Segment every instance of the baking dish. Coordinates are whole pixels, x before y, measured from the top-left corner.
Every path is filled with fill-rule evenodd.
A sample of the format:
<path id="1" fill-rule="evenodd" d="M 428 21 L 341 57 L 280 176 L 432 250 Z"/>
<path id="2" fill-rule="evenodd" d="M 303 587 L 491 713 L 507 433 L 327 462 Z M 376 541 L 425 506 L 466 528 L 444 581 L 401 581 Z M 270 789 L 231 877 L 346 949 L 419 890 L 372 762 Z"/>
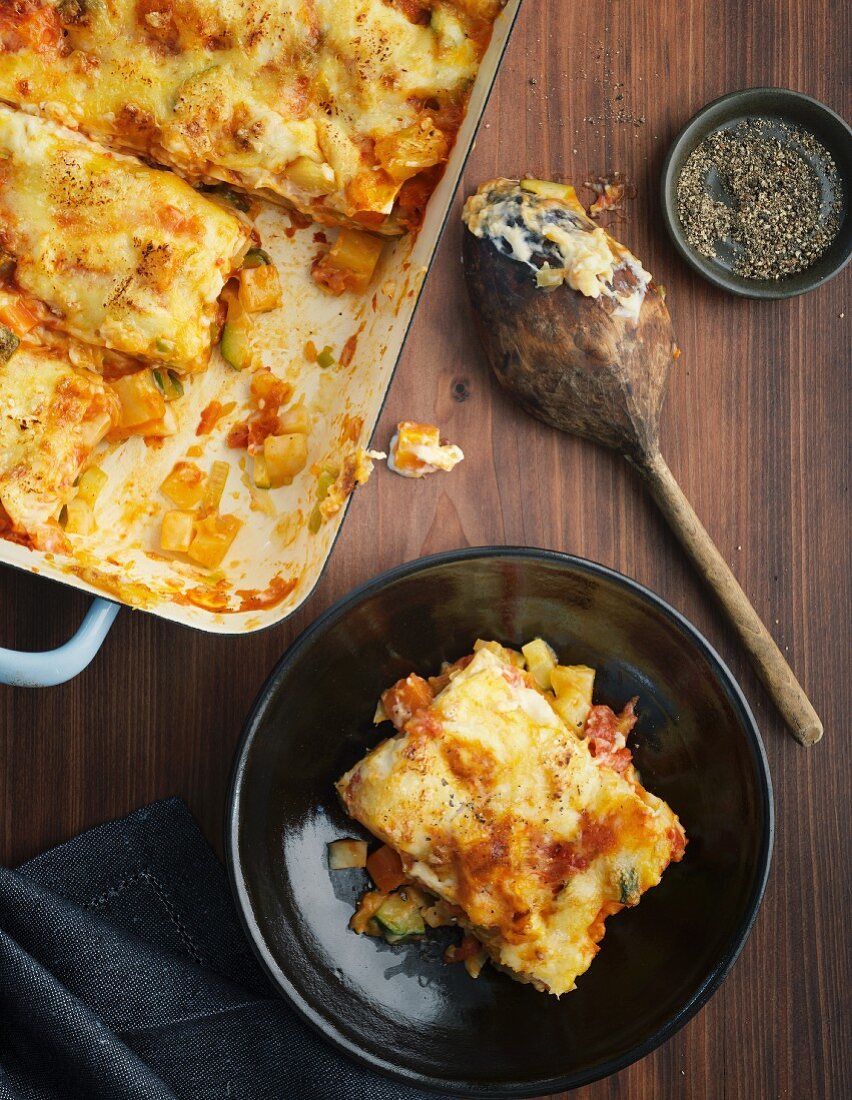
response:
<path id="1" fill-rule="evenodd" d="M 97 461 L 109 478 L 96 510 L 97 528 L 91 535 L 75 537 L 72 556 L 62 557 L 0 539 L 0 561 L 90 592 L 99 598 L 76 638 L 52 654 L 20 654 L 12 650 L 0 650 L 0 682 L 43 686 L 70 678 L 91 660 L 115 616 L 113 600 L 207 632 L 233 634 L 255 631 L 279 623 L 302 605 L 317 583 L 345 515 L 346 507 L 312 532 L 308 522 L 316 502 L 316 477 L 307 470 L 289 486 L 263 494 L 254 489 L 244 452 L 227 448 L 228 427 L 246 417 L 249 377 L 226 367 L 217 350 L 208 372 L 193 378 L 182 401 L 175 403 L 179 432 L 152 448 L 141 438 L 130 438 Z M 369 443 L 448 212 L 522 0 L 510 0 L 497 19 L 471 95 L 469 106 L 444 174 L 430 199 L 419 235 L 400 238 L 387 246 L 368 294 L 331 297 L 316 286 L 309 276 L 319 226 L 297 227 L 286 211 L 265 204 L 255 221 L 264 246 L 281 272 L 285 304 L 260 318 L 254 345 L 264 365 L 291 382 L 313 414 L 310 462 L 337 461 Z M 157 490 L 165 476 L 189 451 L 191 459 L 205 472 L 218 459 L 232 466 L 221 508 L 241 518 L 244 524 L 221 568 L 211 575 L 159 552 L 159 519 L 170 504 Z M 214 401 L 235 406 L 210 435 L 195 435 L 201 412 Z M 333 349 L 335 365 L 327 368 L 307 361 L 304 349 L 308 343 Z M 343 367 L 339 359 L 348 342 L 351 360 Z"/>

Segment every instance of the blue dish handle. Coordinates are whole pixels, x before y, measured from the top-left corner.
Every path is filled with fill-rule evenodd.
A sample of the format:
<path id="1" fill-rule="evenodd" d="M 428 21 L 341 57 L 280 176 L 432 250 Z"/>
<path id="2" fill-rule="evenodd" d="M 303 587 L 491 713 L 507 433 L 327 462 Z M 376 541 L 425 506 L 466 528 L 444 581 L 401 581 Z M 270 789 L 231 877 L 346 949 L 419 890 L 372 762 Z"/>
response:
<path id="1" fill-rule="evenodd" d="M 64 683 L 77 675 L 87 667 L 99 650 L 120 608 L 118 604 L 97 597 L 93 602 L 78 630 L 68 642 L 53 650 L 41 652 L 23 652 L 0 647 L 0 683 L 24 687 L 49 687 Z"/>

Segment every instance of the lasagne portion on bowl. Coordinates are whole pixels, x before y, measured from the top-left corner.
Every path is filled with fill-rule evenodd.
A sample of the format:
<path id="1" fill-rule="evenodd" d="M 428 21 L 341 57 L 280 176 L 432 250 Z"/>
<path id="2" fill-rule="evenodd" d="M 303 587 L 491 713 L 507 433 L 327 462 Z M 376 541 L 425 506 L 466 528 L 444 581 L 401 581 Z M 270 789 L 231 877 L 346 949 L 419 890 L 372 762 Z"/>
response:
<path id="1" fill-rule="evenodd" d="M 393 943 L 443 923 L 456 923 L 467 932 L 460 948 L 450 949 L 449 958 L 472 960 L 480 951 L 513 977 L 557 996 L 573 989 L 596 955 L 607 917 L 638 902 L 645 891 L 658 884 L 668 863 L 683 858 L 686 832 L 669 806 L 642 786 L 625 741 L 635 721 L 632 700 L 620 714 L 591 703 L 594 672 L 584 666 L 560 666 L 546 644 L 537 638 L 518 653 L 490 641 L 428 682 L 413 674 L 384 693 L 377 718 L 391 718 L 399 733 L 379 744 L 336 785 L 348 813 L 387 845 L 366 862 L 378 889 L 365 895 L 352 927 L 385 936 Z"/>

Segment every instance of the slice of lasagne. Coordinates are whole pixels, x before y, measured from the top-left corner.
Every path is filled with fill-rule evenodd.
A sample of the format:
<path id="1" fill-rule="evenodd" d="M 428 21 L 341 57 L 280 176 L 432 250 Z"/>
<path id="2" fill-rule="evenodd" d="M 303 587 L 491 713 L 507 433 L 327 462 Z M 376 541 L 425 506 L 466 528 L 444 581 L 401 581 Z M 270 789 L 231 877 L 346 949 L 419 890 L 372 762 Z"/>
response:
<path id="1" fill-rule="evenodd" d="M 503 0 L 112 0 L 0 0 L 0 99 L 76 127 L 112 147 L 142 154 L 196 182 L 222 182 L 287 202 L 317 221 L 362 221 L 386 232 L 399 232 L 400 222 L 416 220 L 435 178 L 406 187 L 408 181 L 444 162 L 463 116 L 469 90 Z M 400 217 L 390 218 L 398 199 Z"/>
<path id="2" fill-rule="evenodd" d="M 120 418 L 118 399 L 98 375 L 74 369 L 60 352 L 21 346 L 4 362 L 0 362 L 0 525 L 16 536 L 25 536 L 42 549 L 60 549 L 64 542 L 61 530 L 53 521 L 75 491 L 74 483 L 99 442 Z"/>
<path id="3" fill-rule="evenodd" d="M 670 807 L 642 787 L 624 742 L 634 720 L 630 703 L 620 717 L 607 707 L 590 706 L 593 675 L 589 669 L 564 667 L 541 657 L 548 649 L 538 640 L 525 648 L 529 661 L 490 642 L 431 684 L 413 675 L 383 696 L 383 710 L 401 731 L 382 743 L 339 780 L 338 789 L 347 811 L 397 854 L 416 905 L 421 901 L 420 889 L 439 899 L 439 908 L 480 943 L 495 964 L 516 978 L 557 995 L 570 991 L 593 960 L 609 914 L 638 903 L 643 892 L 658 884 L 668 863 L 683 856 L 686 834 Z M 396 942 L 413 925 L 400 919 L 411 900 L 404 887 L 388 905 L 379 886 L 367 908 Z M 435 907 L 420 912 L 434 925 Z"/>
<path id="4" fill-rule="evenodd" d="M 45 323 L 86 343 L 184 371 L 204 369 L 210 356 L 218 298 L 227 279 L 239 265 L 250 243 L 250 231 L 236 216 L 203 196 L 171 173 L 151 169 L 133 158 L 111 152 L 87 138 L 48 121 L 0 106 L 0 245 L 3 255 L 3 278 L 8 286 L 47 308 L 40 313 Z"/>

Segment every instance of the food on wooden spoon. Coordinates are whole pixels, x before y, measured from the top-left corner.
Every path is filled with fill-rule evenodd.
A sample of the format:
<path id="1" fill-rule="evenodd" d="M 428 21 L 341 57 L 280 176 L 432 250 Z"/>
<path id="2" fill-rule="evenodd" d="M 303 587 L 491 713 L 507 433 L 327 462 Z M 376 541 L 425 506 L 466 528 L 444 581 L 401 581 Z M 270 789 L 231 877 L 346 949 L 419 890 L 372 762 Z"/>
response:
<path id="1" fill-rule="evenodd" d="M 488 359 L 500 382 L 528 412 L 556 428 L 603 444 L 620 452 L 639 470 L 681 543 L 721 603 L 788 726 L 802 744 L 813 744 L 822 736 L 822 724 L 787 663 L 675 481 L 659 450 L 659 419 L 669 367 L 679 354 L 663 295 L 638 260 L 586 215 L 571 186 L 543 181 L 500 179 L 484 183 L 465 205 L 464 259 L 466 278 L 477 325 Z"/>

